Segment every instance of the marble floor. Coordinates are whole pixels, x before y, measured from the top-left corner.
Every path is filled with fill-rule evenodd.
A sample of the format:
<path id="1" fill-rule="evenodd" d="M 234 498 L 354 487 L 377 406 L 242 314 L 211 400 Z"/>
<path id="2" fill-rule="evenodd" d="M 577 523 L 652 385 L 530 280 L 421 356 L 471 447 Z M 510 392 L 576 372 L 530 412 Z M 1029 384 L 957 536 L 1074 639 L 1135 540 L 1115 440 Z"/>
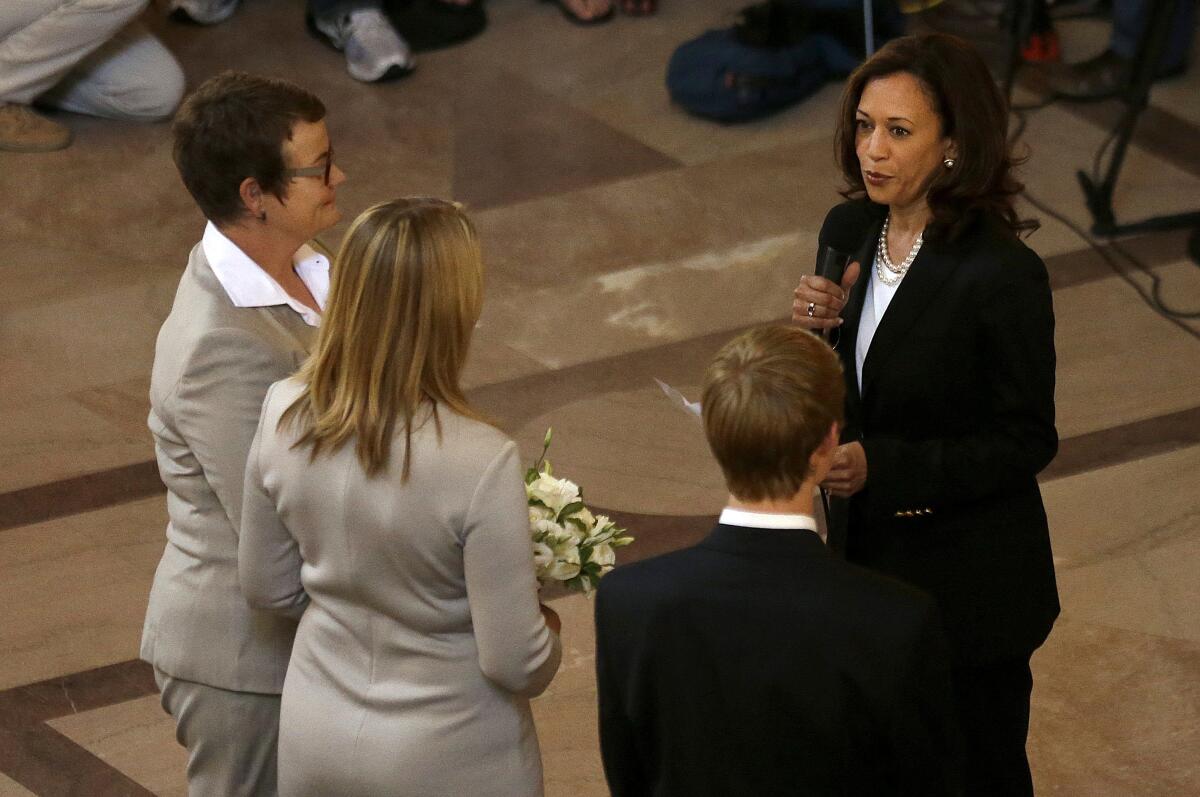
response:
<path id="1" fill-rule="evenodd" d="M 830 139 L 838 84 L 785 113 L 747 126 L 719 126 L 687 117 L 671 106 L 662 87 L 665 60 L 679 41 L 730 21 L 743 0 L 662 0 L 659 16 L 584 29 L 567 25 L 552 6 L 527 0 L 489 0 L 490 29 L 464 47 L 423 55 L 413 77 L 392 85 L 358 85 L 345 74 L 339 56 L 308 38 L 295 0 L 246 0 L 232 21 L 214 29 L 174 26 L 152 7 L 145 18 L 179 56 L 193 85 L 226 66 L 302 81 L 325 99 L 340 164 L 350 177 L 338 195 L 347 220 L 378 198 L 421 192 L 467 202 L 483 235 L 489 268 L 487 303 L 468 374 L 473 401 L 499 419 L 532 459 L 547 425 L 555 428 L 554 462 L 639 536 L 629 559 L 670 550 L 703 536 L 725 496 L 697 423 L 663 398 L 655 377 L 695 396 L 706 360 L 734 331 L 789 315 L 791 287 L 810 267 L 822 214 L 837 198 Z M 184 795 L 183 756 L 136 651 L 149 583 L 162 548 L 165 505 L 144 420 L 154 337 L 203 222 L 173 173 L 166 124 L 121 124 L 63 115 L 77 139 L 66 151 L 41 155 L 0 154 L 6 208 L 0 216 L 0 715 L 0 795 Z M 1200 793 L 1200 385 L 1200 321 L 1167 318 L 1142 298 L 1155 289 L 1171 309 L 1200 312 L 1200 271 L 1185 255 L 1183 233 L 1144 234 L 1095 248 L 1068 225 L 1089 226 L 1074 171 L 1088 168 L 1119 108 L 1104 103 L 1029 110 L 1024 136 L 1032 155 L 1023 172 L 1031 199 L 1054 208 L 1068 224 L 1039 212 L 1044 226 L 1029 240 L 1051 269 L 1057 319 L 1059 456 L 1043 475 L 1064 613 L 1036 657 L 1030 753 L 1038 793 L 1068 795 L 1183 795 Z M 1200 200 L 1200 67 L 1156 89 L 1115 195 L 1122 220 L 1194 209 Z M 596 741 L 590 605 L 584 597 L 555 600 L 564 621 L 564 667 L 535 707 L 550 797 L 605 795 Z M 1083 19 L 1062 26 L 1069 58 L 1084 57 L 1105 46 L 1105 24 Z M 1036 102 L 1036 84 L 1022 81 L 1017 100 Z"/>

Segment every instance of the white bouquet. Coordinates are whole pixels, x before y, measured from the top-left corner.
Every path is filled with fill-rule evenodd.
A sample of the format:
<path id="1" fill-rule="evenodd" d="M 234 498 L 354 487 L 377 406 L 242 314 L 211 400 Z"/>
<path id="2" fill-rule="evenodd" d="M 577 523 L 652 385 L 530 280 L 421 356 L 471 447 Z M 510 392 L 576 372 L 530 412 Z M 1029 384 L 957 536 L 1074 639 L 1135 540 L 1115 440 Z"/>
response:
<path id="1" fill-rule="evenodd" d="M 635 541 L 605 515 L 594 516 L 583 503 L 581 487 L 571 481 L 554 477 L 550 462 L 544 458 L 551 441 L 552 429 L 547 429 L 541 457 L 526 473 L 525 482 L 536 572 L 540 584 L 545 587 L 557 581 L 570 590 L 591 593 L 600 578 L 612 569 L 616 561 L 615 549 Z"/>

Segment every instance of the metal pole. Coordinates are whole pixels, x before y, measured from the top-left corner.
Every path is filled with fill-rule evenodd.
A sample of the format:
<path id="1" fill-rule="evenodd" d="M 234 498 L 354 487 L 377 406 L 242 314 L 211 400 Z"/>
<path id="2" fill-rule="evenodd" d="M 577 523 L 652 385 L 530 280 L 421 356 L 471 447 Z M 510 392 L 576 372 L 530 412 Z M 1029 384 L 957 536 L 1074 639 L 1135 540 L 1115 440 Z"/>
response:
<path id="1" fill-rule="evenodd" d="M 875 50 L 874 22 L 873 17 L 873 0 L 863 0 L 863 9 L 865 36 L 865 54 L 868 59 L 874 54 Z"/>

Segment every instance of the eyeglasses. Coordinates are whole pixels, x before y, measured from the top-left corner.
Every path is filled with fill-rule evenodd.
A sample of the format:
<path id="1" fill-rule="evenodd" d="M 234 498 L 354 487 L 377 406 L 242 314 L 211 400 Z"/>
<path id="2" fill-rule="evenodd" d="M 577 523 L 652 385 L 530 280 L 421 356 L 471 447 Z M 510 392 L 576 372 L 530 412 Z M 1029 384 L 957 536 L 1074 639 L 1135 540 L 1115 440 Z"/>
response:
<path id="1" fill-rule="evenodd" d="M 326 156 L 324 165 L 285 169 L 282 174 L 289 179 L 300 177 L 314 177 L 321 176 L 326 186 L 330 183 L 331 170 L 333 163 L 333 151 L 331 147 Z"/>

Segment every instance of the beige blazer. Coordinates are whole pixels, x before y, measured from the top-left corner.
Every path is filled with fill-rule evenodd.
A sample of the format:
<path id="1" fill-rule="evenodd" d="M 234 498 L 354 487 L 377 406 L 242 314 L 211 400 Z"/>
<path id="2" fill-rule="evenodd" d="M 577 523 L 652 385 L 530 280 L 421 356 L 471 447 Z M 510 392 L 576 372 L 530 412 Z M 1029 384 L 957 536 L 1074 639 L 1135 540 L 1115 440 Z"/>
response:
<path id="1" fill-rule="evenodd" d="M 290 617 L 252 609 L 242 596 L 237 579 L 237 533 L 241 512 L 245 464 L 268 385 L 295 371 L 315 342 L 315 331 L 290 307 L 240 308 L 233 306 L 198 244 L 193 248 L 170 312 L 158 336 L 151 380 L 149 426 L 153 434 L 160 473 L 168 491 L 167 543 L 152 585 L 141 645 L 141 657 L 170 676 L 230 690 L 278 694 L 282 688 L 298 615 Z"/>
<path id="2" fill-rule="evenodd" d="M 528 797 L 542 793 L 541 761 L 528 700 L 546 687 L 558 667 L 562 650 L 539 613 L 520 458 L 515 444 L 496 429 L 446 410 L 440 411 L 441 439 L 429 419 L 413 433 L 410 480 L 400 482 L 403 436 L 394 443 L 391 468 L 368 478 L 355 456 L 353 443 L 310 462 L 308 448 L 293 449 L 294 431 L 277 431 L 278 419 L 299 394 L 301 385 L 293 378 L 271 387 L 247 468 L 240 556 L 241 581 L 248 601 L 289 614 L 305 605 L 282 697 L 279 751 L 280 795 L 419 795 Z"/>

